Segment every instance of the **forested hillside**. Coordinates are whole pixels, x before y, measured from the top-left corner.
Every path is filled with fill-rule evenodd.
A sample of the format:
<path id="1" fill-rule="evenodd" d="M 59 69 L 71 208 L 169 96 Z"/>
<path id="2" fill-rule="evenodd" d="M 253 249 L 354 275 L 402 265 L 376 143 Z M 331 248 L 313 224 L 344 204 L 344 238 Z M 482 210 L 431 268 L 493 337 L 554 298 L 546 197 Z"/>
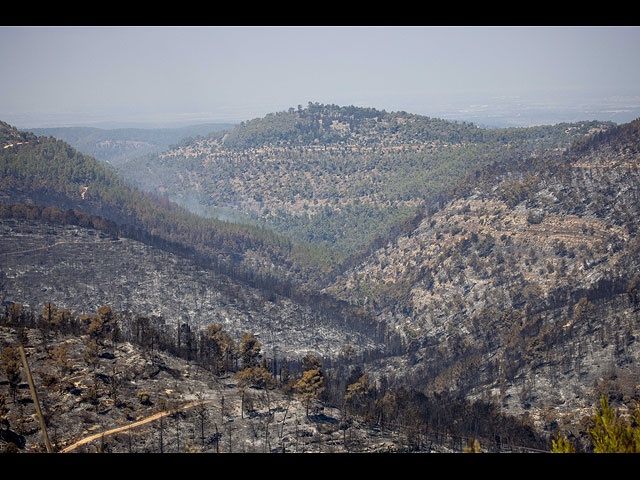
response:
<path id="1" fill-rule="evenodd" d="M 551 431 L 560 426 L 580 438 L 579 421 L 604 392 L 625 405 L 638 398 L 640 344 L 636 341 L 640 332 L 638 219 L 640 215 L 640 120 L 577 141 L 568 151 L 500 160 L 469 175 L 439 202 L 431 204 L 408 228 L 357 261 L 328 291 L 365 307 L 404 333 L 409 346 L 403 377 L 431 392 L 456 392 L 469 398 L 493 398 L 508 411 L 529 415 L 538 427 Z M 381 370 L 388 371 L 388 364 L 380 365 Z"/>
<path id="2" fill-rule="evenodd" d="M 121 229 L 138 238 L 172 245 L 192 254 L 201 256 L 225 269 L 247 277 L 271 277 L 287 281 L 308 280 L 311 275 L 319 274 L 335 260 L 318 248 L 293 243 L 289 240 L 264 229 L 238 225 L 199 217 L 153 193 L 144 193 L 128 185 L 111 166 L 76 151 L 65 142 L 49 137 L 38 137 L 3 124 L 0 133 L 3 148 L 0 152 L 0 199 L 4 204 L 28 201 L 45 206 L 55 206 L 62 210 L 75 209 L 112 221 Z"/>
<path id="3" fill-rule="evenodd" d="M 376 236 L 386 234 L 393 226 L 414 215 L 426 200 L 440 194 L 473 169 L 506 156 L 524 156 L 549 148 L 566 148 L 573 139 L 611 127 L 608 123 L 596 122 L 516 129 L 482 129 L 472 124 L 451 122 L 402 112 L 389 113 L 371 108 L 347 107 L 309 103 L 306 108 L 291 109 L 246 122 L 232 129 L 202 137 L 161 154 L 129 162 L 119 167 L 120 171 L 144 190 L 159 192 L 194 212 L 238 222 L 264 225 L 294 240 L 313 244 L 352 254 L 368 245 Z"/>

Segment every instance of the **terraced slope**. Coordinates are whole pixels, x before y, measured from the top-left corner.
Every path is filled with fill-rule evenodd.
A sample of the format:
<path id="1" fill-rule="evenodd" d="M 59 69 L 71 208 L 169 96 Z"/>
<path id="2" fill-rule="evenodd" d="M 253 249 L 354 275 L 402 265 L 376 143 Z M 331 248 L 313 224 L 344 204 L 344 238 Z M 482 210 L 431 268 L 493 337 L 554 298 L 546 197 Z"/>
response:
<path id="1" fill-rule="evenodd" d="M 264 225 L 296 241 L 311 243 L 349 254 L 365 247 L 376 236 L 385 234 L 395 224 L 413 215 L 425 200 L 438 195 L 472 170 L 506 155 L 518 152 L 524 155 L 543 148 L 565 148 L 572 139 L 609 127 L 611 123 L 589 122 L 523 129 L 485 130 L 468 123 L 457 123 L 401 112 L 388 112 L 372 109 L 311 104 L 307 108 L 272 114 L 242 124 L 231 130 L 199 138 L 156 156 L 130 162 L 120 167 L 120 171 L 144 190 L 160 192 L 186 208 L 198 213 L 228 220 Z"/>
<path id="2" fill-rule="evenodd" d="M 639 257 L 638 219 L 640 215 L 640 121 L 636 121 L 579 143 L 563 154 L 501 162 L 472 174 L 440 205 L 434 205 L 419 218 L 416 227 L 394 238 L 343 274 L 328 291 L 364 306 L 394 326 L 413 344 L 405 360 L 417 381 L 428 391 L 458 391 L 467 396 L 490 396 L 511 411 L 532 414 L 539 425 L 550 428 L 564 413 L 578 418 L 599 399 L 599 393 L 619 390 L 620 397 L 635 398 L 640 378 L 636 366 L 640 356 Z"/>

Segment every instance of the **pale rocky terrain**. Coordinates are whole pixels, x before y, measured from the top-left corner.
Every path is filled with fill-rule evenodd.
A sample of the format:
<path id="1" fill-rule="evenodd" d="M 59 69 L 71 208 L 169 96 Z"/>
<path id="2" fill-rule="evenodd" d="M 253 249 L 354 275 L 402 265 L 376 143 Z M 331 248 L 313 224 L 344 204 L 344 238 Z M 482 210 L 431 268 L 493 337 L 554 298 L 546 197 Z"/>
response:
<path id="1" fill-rule="evenodd" d="M 576 157 L 560 157 L 548 162 L 548 169 L 535 166 L 517 173 L 502 171 L 498 168 L 423 217 L 416 227 L 390 240 L 339 277 L 327 291 L 370 308 L 414 343 L 412 354 L 398 359 L 395 370 L 403 368 L 429 391 L 461 391 L 468 399 L 493 398 L 508 414 L 527 415 L 541 431 L 560 427 L 577 434 L 583 417 L 592 415 L 602 393 L 616 391 L 622 409 L 640 395 L 640 375 L 636 369 L 640 356 L 640 310 L 633 294 L 639 269 L 637 236 L 639 165 L 637 149 L 601 149 Z M 389 372 L 388 366 L 380 364 L 380 372 Z"/>
<path id="2" fill-rule="evenodd" d="M 267 390 L 250 387 L 245 391 L 245 411 L 241 413 L 241 392 L 234 375 L 215 376 L 197 366 L 163 353 L 145 351 L 129 343 L 104 345 L 96 364 L 90 367 L 83 358 L 87 338 L 50 335 L 48 341 L 49 352 L 63 344 L 69 346 L 70 358 L 65 372 L 43 348 L 40 333 L 36 330 L 28 330 L 25 350 L 36 388 L 40 405 L 47 423 L 47 434 L 54 451 L 71 453 L 96 452 L 127 453 L 280 453 L 387 452 L 405 450 L 406 434 L 369 428 L 353 419 L 345 429 L 342 411 L 318 403 L 311 407 L 307 416 L 306 408 L 297 397 L 275 390 Z M 12 442 L 23 452 L 44 452 L 45 444 L 22 367 L 22 376 L 15 403 L 12 399 L 4 375 L 0 376 L 0 392 L 6 399 L 8 429 L 0 428 L 0 446 Z M 0 346 L 15 345 L 17 341 L 15 330 L 0 326 Z M 446 452 L 451 449 L 424 439 L 423 451 Z M 148 393 L 149 402 L 142 402 L 139 393 Z M 154 421 L 143 422 L 155 415 Z M 181 408 L 194 403 L 199 405 Z"/>

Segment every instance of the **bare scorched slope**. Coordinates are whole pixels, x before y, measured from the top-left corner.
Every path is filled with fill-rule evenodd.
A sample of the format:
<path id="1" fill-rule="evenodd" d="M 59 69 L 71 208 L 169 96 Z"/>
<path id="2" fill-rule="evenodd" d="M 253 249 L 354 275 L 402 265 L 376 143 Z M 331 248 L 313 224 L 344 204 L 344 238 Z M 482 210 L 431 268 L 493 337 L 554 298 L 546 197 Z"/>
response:
<path id="1" fill-rule="evenodd" d="M 369 308 L 404 335 L 411 348 L 396 364 L 407 366 L 408 378 L 428 392 L 453 391 L 465 396 L 492 398 L 507 411 L 531 415 L 539 427 L 551 430 L 566 422 L 577 429 L 577 419 L 590 413 L 602 392 L 617 402 L 628 403 L 639 397 L 640 323 L 640 239 L 637 232 L 640 213 L 640 121 L 635 121 L 577 143 L 566 153 L 502 161 L 474 173 L 451 193 L 448 200 L 425 211 L 417 227 L 391 240 L 342 275 L 328 291 Z M 389 369 L 390 362 L 379 369 Z"/>

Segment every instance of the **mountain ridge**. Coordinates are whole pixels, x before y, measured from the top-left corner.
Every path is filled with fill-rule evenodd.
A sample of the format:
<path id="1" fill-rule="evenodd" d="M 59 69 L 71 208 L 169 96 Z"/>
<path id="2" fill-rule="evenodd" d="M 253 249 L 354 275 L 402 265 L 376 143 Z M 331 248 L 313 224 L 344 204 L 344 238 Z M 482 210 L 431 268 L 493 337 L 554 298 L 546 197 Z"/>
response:
<path id="1" fill-rule="evenodd" d="M 160 154 L 119 165 L 119 172 L 142 190 L 159 192 L 188 209 L 202 215 L 221 218 L 235 218 L 237 222 L 261 225 L 297 241 L 321 246 L 349 256 L 364 248 L 378 236 L 414 215 L 427 199 L 438 195 L 470 171 L 500 156 L 530 153 L 543 148 L 566 148 L 570 140 L 613 125 L 606 122 L 589 122 L 517 129 L 481 129 L 471 124 L 447 121 L 403 112 L 387 112 L 369 108 L 314 104 L 310 102 L 306 108 L 290 109 L 240 124 L 232 129 L 202 137 Z"/>

